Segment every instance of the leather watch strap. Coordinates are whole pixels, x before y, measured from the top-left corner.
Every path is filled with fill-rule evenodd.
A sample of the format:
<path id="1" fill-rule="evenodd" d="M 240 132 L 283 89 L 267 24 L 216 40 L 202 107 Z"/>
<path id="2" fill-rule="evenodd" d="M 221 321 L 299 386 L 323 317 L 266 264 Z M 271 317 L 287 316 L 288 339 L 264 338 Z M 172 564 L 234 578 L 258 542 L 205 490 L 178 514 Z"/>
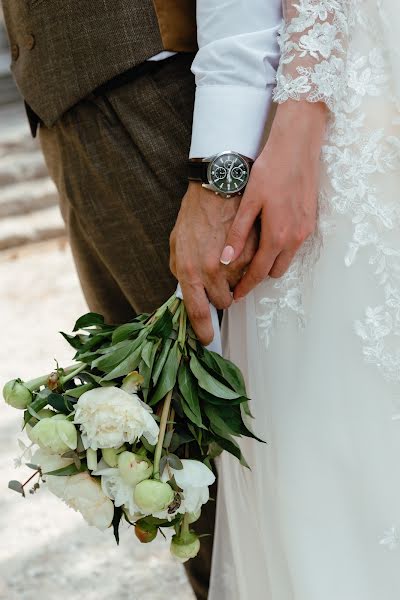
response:
<path id="1" fill-rule="evenodd" d="M 196 181 L 204 183 L 208 183 L 207 171 L 209 163 L 202 161 L 188 161 L 188 179 L 191 181 Z"/>

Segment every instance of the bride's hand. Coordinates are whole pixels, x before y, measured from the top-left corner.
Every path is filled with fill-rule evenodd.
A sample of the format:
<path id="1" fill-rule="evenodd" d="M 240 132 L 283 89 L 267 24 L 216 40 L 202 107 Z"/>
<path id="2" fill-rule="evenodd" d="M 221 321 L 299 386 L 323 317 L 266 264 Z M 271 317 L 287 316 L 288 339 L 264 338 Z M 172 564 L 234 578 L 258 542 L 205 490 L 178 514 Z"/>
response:
<path id="1" fill-rule="evenodd" d="M 290 100 L 278 106 L 276 115 L 267 144 L 253 166 L 250 180 L 235 219 L 227 236 L 226 245 L 234 249 L 232 263 L 241 255 L 247 239 L 255 221 L 260 217 L 261 225 L 260 245 L 246 273 L 234 290 L 234 296 L 236 300 L 243 297 L 268 276 L 281 277 L 287 270 L 298 249 L 315 228 L 316 222 L 319 179 L 319 159 L 325 131 L 328 111 L 325 105 L 321 103 L 298 102 Z"/>

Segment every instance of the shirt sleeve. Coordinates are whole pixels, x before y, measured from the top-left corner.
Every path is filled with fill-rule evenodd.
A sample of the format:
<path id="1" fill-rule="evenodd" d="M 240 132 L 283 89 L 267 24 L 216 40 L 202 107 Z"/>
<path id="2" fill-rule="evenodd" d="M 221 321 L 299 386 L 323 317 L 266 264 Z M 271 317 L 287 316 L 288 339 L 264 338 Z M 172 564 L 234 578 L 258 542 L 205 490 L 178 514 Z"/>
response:
<path id="1" fill-rule="evenodd" d="M 277 33 L 282 21 L 282 0 L 197 0 L 197 17 L 199 50 L 191 67 L 197 83 L 190 158 L 201 158 L 210 156 L 225 150 L 233 150 L 253 159 L 258 155 L 272 98 L 272 92 L 276 79 L 276 71 L 279 61 L 279 49 L 277 41 Z"/>

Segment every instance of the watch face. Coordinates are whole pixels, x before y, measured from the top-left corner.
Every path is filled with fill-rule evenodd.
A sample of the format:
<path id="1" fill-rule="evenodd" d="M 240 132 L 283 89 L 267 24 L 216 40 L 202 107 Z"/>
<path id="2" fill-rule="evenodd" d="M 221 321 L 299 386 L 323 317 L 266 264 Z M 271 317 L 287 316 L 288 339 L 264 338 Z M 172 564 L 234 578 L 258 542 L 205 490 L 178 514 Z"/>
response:
<path id="1" fill-rule="evenodd" d="M 243 190 L 247 183 L 249 178 L 249 163 L 240 155 L 233 152 L 224 152 L 215 157 L 208 167 L 208 176 L 210 184 L 218 191 L 225 195 L 235 194 Z"/>

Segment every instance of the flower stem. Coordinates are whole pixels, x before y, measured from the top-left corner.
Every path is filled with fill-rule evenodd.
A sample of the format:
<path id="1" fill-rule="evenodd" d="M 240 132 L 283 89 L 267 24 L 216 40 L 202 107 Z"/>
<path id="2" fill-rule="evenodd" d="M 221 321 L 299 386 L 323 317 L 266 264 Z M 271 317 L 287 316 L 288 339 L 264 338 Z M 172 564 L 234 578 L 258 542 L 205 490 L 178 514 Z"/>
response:
<path id="1" fill-rule="evenodd" d="M 23 383 L 31 392 L 36 391 L 43 385 L 46 385 L 51 375 L 51 373 Z M 83 363 L 77 363 L 63 370 L 65 374 L 64 378 L 62 378 L 62 382 L 64 383 L 75 376 L 84 369 L 87 365 Z"/>
<path id="2" fill-rule="evenodd" d="M 180 536 L 183 537 L 188 534 L 189 534 L 189 514 L 187 513 L 185 513 L 181 524 Z"/>
<path id="3" fill-rule="evenodd" d="M 159 435 L 154 457 L 153 478 L 159 480 L 160 478 L 160 462 L 161 456 L 165 435 L 171 403 L 173 390 L 171 390 L 165 398 L 160 422 L 160 428 Z"/>

